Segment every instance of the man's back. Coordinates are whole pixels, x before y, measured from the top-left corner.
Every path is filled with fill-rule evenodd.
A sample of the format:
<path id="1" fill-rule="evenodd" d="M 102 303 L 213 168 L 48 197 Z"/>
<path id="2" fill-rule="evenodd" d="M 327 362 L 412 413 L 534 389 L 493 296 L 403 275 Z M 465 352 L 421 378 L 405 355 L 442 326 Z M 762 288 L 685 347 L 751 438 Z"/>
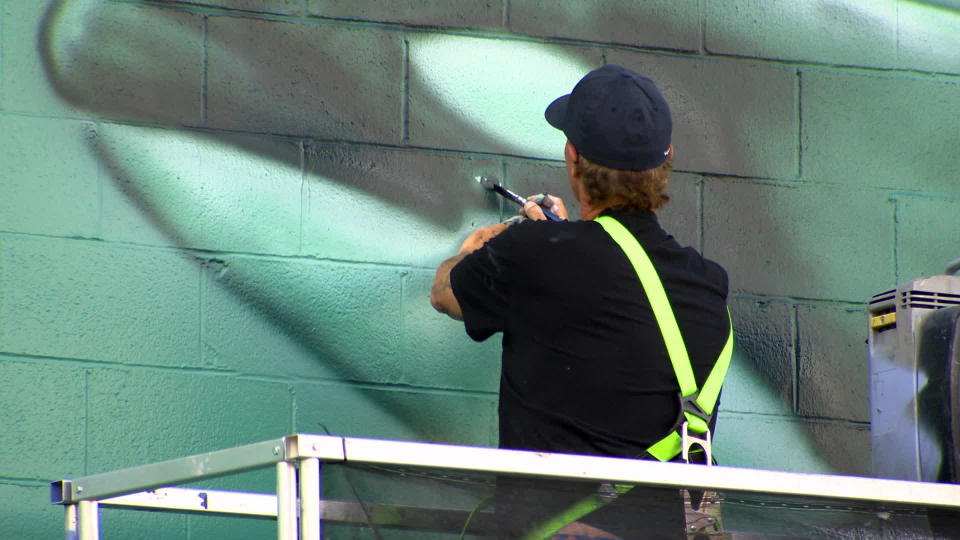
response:
<path id="1" fill-rule="evenodd" d="M 502 330 L 504 351 L 500 395 L 500 447 L 508 448 L 635 457 L 670 431 L 678 414 L 677 384 L 661 335 L 637 275 L 619 247 L 596 222 L 561 222 L 526 222 L 512 227 L 460 262 L 451 273 L 452 286 L 461 306 L 468 334 L 479 340 Z M 727 280 L 724 270 L 689 248 L 683 248 L 660 228 L 652 211 L 609 211 L 640 240 L 660 275 L 685 340 L 698 382 L 702 383 L 719 355 L 729 332 L 726 310 Z"/>

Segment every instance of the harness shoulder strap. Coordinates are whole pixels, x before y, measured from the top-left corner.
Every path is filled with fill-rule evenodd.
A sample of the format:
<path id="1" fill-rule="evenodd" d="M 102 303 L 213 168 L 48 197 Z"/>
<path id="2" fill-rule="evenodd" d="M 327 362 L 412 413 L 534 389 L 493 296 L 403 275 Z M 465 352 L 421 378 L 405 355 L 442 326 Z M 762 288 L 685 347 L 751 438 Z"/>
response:
<path id="1" fill-rule="evenodd" d="M 717 362 L 705 382 L 703 389 L 699 391 L 693 372 L 688 353 L 671 306 L 658 274 L 649 257 L 636 239 L 619 221 L 609 216 L 600 216 L 595 219 L 622 249 L 638 275 L 664 339 L 669 358 L 680 388 L 682 417 L 678 425 L 685 421 L 692 432 L 709 435 L 709 425 L 732 354 L 733 344 L 733 330 L 731 321 L 729 335 Z M 653 445 L 646 452 L 663 462 L 672 459 L 682 452 L 682 438 L 675 427 L 670 434 Z"/>

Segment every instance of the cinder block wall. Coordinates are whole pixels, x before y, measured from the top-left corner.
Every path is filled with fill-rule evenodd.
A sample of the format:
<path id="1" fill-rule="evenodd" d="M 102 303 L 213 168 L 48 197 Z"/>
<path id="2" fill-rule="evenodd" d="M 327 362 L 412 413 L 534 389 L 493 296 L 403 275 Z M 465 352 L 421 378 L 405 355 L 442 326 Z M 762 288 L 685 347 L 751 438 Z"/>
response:
<path id="1" fill-rule="evenodd" d="M 486 445 L 495 444 L 498 343 L 473 344 L 458 325 L 434 313 L 426 300 L 433 269 L 471 229 L 514 213 L 472 183 L 474 174 L 494 174 L 518 191 L 569 194 L 561 168 L 563 138 L 542 122 L 542 109 L 594 66 L 617 62 L 655 77 L 674 107 L 677 172 L 662 221 L 678 238 L 725 265 L 730 272 L 739 351 L 725 391 L 717 440 L 724 465 L 869 475 L 865 302 L 871 295 L 908 279 L 935 274 L 960 253 L 957 206 L 960 131 L 960 12 L 949 3 L 899 0 L 678 0 L 561 2 L 500 0 L 486 2 L 270 0 L 0 0 L 0 524 L 0 538 L 37 539 L 61 535 L 60 509 L 46 504 L 50 481 L 262 440 L 297 431 Z M 105 513 L 105 538 L 270 537 L 268 524 L 244 522 L 224 534 L 222 519 Z M 270 483 L 269 473 L 221 484 L 248 489 Z"/>

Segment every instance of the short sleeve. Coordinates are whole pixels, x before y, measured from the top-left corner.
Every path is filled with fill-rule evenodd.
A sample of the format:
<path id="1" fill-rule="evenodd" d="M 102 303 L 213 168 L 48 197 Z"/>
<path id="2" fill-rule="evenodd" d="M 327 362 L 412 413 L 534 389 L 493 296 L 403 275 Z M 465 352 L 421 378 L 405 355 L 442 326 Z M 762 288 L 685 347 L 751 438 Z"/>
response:
<path id="1" fill-rule="evenodd" d="M 512 227 L 485 244 L 479 249 L 463 258 L 451 271 L 451 287 L 461 309 L 467 334 L 475 341 L 483 341 L 495 333 L 504 330 L 510 291 L 510 270 L 511 264 L 507 256 L 511 252 L 509 247 L 512 243 Z"/>

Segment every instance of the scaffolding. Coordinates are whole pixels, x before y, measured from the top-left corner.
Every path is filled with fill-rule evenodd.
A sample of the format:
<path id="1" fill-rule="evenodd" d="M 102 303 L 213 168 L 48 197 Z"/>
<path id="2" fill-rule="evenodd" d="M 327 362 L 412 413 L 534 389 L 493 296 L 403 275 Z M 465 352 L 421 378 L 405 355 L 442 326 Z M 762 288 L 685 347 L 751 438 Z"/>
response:
<path id="1" fill-rule="evenodd" d="M 931 530 L 926 514 L 934 512 L 951 523 L 960 523 L 960 485 L 833 475 L 795 473 L 717 466 L 711 467 L 630 459 L 544 453 L 476 447 L 294 433 L 282 438 L 51 483 L 51 503 L 65 506 L 66 540 L 100 540 L 100 507 L 207 514 L 253 516 L 276 520 L 278 540 L 317 540 L 336 536 L 324 524 L 351 524 L 379 531 L 393 529 L 445 531 L 455 538 L 492 536 L 494 515 L 479 502 L 498 478 L 521 478 L 536 481 L 568 481 L 582 485 L 648 486 L 706 491 L 724 508 L 726 528 L 713 515 L 688 532 L 707 538 L 831 537 L 830 527 L 858 528 L 857 538 L 940 538 L 940 533 Z M 479 478 L 483 488 L 470 503 L 447 509 L 433 501 L 419 505 L 397 498 L 411 495 L 416 490 L 398 489 L 392 499 L 383 494 L 390 489 L 371 488 L 370 493 L 353 500 L 334 499 L 321 491 L 322 471 L 331 466 L 365 470 L 392 477 L 395 482 L 434 482 L 438 500 L 453 501 L 439 491 L 452 479 Z M 263 493 L 185 488 L 180 485 L 272 467 L 276 470 L 276 493 Z"/>

